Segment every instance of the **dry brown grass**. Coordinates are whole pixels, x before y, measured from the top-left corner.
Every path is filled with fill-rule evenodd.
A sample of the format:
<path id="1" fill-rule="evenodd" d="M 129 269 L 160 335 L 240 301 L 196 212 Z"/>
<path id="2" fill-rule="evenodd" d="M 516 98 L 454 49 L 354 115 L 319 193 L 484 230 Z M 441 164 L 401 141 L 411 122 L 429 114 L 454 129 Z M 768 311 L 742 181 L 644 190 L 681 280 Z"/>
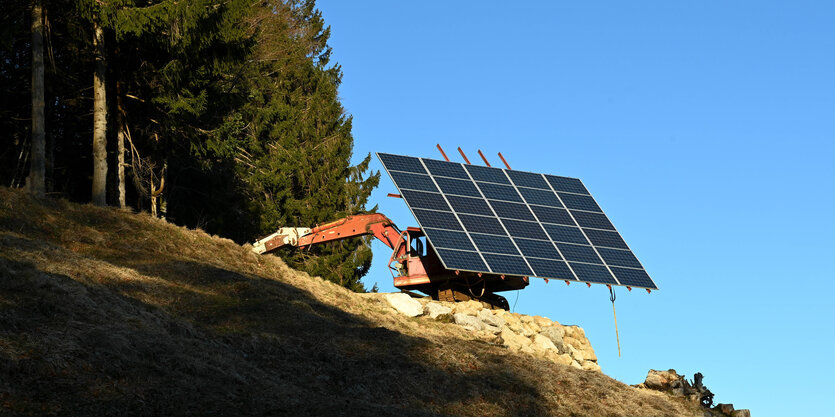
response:
<path id="1" fill-rule="evenodd" d="M 516 354 L 475 337 L 453 325 L 400 316 L 376 298 L 358 294 L 288 268 L 278 257 L 258 256 L 228 240 L 168 224 L 145 215 L 52 200 L 36 201 L 22 192 L 0 189 L 0 414 L 23 415 L 325 415 L 598 416 L 701 416 L 696 408 L 658 393 L 632 388 L 606 376 Z"/>

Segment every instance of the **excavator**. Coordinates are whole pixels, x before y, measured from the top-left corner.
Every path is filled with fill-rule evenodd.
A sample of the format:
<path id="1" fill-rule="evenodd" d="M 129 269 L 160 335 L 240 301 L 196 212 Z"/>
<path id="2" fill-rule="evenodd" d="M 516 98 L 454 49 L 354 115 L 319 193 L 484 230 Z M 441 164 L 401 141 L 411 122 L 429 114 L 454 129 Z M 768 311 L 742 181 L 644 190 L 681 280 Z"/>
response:
<path id="1" fill-rule="evenodd" d="M 393 251 L 388 264 L 396 288 L 408 292 L 416 291 L 427 295 L 436 300 L 452 302 L 474 300 L 481 302 L 485 307 L 496 309 L 510 309 L 506 298 L 495 293 L 522 289 L 529 285 L 529 276 L 511 276 L 453 270 L 445 269 L 420 227 L 410 227 L 402 231 L 388 218 L 380 213 L 354 215 L 312 228 L 294 227 L 280 228 L 274 233 L 253 243 L 253 252 L 263 254 L 287 247 L 303 249 L 319 244 L 355 237 L 370 235 L 382 242 Z"/>

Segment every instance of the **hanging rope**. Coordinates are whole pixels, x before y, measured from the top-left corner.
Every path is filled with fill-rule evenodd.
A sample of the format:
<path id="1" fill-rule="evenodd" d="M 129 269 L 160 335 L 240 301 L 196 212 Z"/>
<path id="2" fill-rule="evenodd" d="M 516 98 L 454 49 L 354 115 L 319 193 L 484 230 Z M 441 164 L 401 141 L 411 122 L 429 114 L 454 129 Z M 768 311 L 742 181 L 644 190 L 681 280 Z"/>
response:
<path id="1" fill-rule="evenodd" d="M 617 319 L 616 315 L 615 304 L 616 296 L 613 289 L 611 285 L 607 285 L 610 291 L 610 299 L 612 303 L 613 308 L 614 320 L 616 335 L 619 357 L 621 357 L 621 351 L 619 342 L 619 338 L 617 324 Z"/>

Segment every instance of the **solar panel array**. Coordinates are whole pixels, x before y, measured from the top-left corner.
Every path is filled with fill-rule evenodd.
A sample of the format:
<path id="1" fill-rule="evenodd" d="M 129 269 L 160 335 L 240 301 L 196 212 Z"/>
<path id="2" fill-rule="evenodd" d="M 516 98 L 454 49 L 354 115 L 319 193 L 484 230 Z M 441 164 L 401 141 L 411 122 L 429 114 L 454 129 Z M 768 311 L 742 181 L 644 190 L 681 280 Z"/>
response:
<path id="1" fill-rule="evenodd" d="M 439 257 L 445 268 L 453 270 L 559 279 L 656 289 L 656 285 L 579 179 L 390 154 L 378 153 L 378 156 Z"/>

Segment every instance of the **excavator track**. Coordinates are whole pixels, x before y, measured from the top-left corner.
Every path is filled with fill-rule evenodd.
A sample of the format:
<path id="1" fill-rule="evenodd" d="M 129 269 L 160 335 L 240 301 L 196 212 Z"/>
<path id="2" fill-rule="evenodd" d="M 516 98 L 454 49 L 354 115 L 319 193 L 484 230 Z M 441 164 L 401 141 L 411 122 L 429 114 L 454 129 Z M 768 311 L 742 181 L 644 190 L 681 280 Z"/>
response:
<path id="1" fill-rule="evenodd" d="M 465 290 L 464 291 L 447 283 L 448 284 L 439 286 L 437 293 L 436 299 L 440 301 L 453 302 L 457 302 L 473 300 L 481 302 L 484 308 L 509 310 L 509 303 L 505 297 L 492 293 L 485 293 L 481 296 L 477 297 Z"/>

